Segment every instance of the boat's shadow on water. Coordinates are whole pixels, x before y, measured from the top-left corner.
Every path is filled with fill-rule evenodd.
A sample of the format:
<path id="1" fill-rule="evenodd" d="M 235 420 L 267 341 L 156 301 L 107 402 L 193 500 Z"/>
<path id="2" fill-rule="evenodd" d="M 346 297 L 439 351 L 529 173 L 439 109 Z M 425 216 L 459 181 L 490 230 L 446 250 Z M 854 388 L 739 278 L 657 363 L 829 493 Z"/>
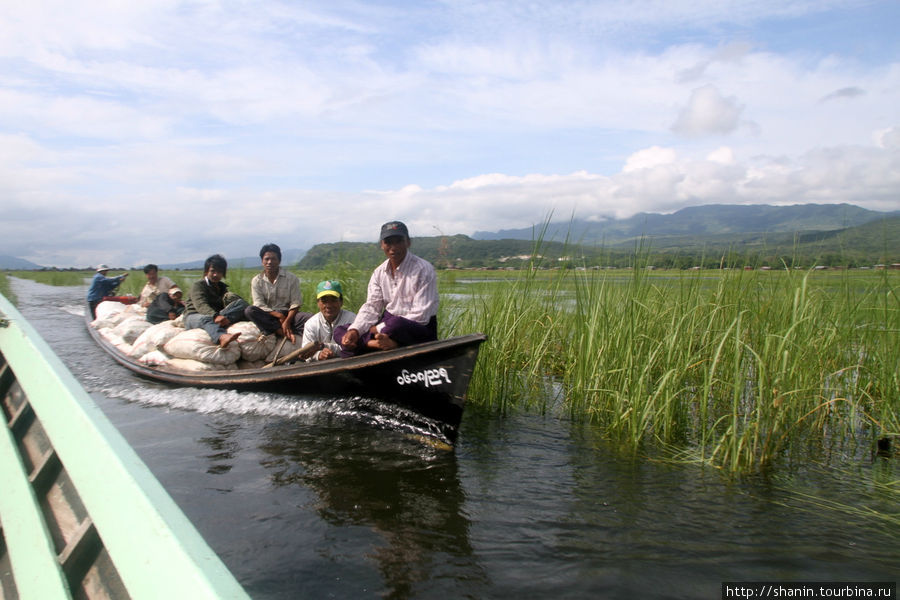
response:
<path id="1" fill-rule="evenodd" d="M 328 436 L 290 420 L 273 421 L 263 428 L 262 436 L 265 440 L 258 448 L 266 455 L 261 465 L 267 470 L 271 484 L 277 487 L 301 487 L 314 493 L 313 510 L 330 525 L 341 529 L 368 528 L 373 535 L 364 556 L 376 566 L 381 576 L 384 597 L 410 597 L 439 581 L 451 565 L 469 564 L 470 572 L 480 572 L 469 538 L 470 523 L 463 509 L 465 496 L 458 474 L 455 452 L 422 441 L 420 436 L 399 431 L 379 432 L 366 425 L 350 426 L 337 416 Z"/>

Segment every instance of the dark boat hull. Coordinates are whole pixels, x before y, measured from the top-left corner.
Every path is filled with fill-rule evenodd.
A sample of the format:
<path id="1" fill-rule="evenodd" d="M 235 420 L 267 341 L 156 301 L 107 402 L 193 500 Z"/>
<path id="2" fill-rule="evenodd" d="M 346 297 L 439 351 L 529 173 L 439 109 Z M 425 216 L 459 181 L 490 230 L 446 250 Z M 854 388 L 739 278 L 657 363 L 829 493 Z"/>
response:
<path id="1" fill-rule="evenodd" d="M 267 391 L 289 394 L 321 394 L 370 398 L 402 406 L 423 417 L 450 442 L 455 442 L 464 407 L 468 386 L 473 372 L 480 344 L 487 338 L 482 334 L 473 334 L 349 358 L 278 366 L 270 368 L 203 372 L 195 373 L 148 366 L 123 353 L 111 344 L 95 329 L 88 324 L 90 335 L 117 362 L 140 376 L 178 386 Z"/>

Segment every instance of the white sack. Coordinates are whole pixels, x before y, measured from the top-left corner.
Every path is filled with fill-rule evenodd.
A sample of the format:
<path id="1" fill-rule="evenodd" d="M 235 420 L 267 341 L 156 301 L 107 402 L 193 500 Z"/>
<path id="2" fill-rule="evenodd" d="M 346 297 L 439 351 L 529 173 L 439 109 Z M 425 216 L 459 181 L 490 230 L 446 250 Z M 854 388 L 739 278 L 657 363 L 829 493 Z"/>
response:
<path id="1" fill-rule="evenodd" d="M 152 326 L 145 318 L 138 316 L 132 316 L 123 320 L 112 330 L 130 344 L 133 344 L 139 336 Z"/>
<path id="2" fill-rule="evenodd" d="M 161 348 L 171 339 L 184 330 L 174 325 L 173 321 L 166 321 L 148 327 L 133 343 L 132 357 L 139 357 L 153 351 Z"/>
<path id="3" fill-rule="evenodd" d="M 146 318 L 146 307 L 141 307 L 139 303 L 125 305 L 125 309 L 121 313 L 125 318 L 137 316 L 142 318 Z"/>
<path id="4" fill-rule="evenodd" d="M 98 304 L 95 309 L 95 318 L 90 325 L 98 329 L 113 327 L 119 323 L 122 319 L 121 313 L 125 310 L 126 305 L 120 302 L 108 301 L 103 301 Z"/>
<path id="5" fill-rule="evenodd" d="M 114 329 L 106 327 L 108 328 L 102 328 L 98 330 L 101 336 L 122 352 L 129 355 L 132 349 L 131 345 L 123 339 L 121 335 L 115 333 Z"/>
<path id="6" fill-rule="evenodd" d="M 262 360 L 275 348 L 277 340 L 275 335 L 264 335 L 260 330 L 256 324 L 251 321 L 242 321 L 233 324 L 226 330 L 230 333 L 240 333 L 241 335 L 231 344 L 238 343 L 241 350 L 241 358 L 246 361 L 255 361 Z"/>
<path id="7" fill-rule="evenodd" d="M 166 365 L 172 358 L 158 350 L 154 350 L 141 355 L 138 359 L 139 362 L 148 366 L 159 366 Z"/>
<path id="8" fill-rule="evenodd" d="M 205 330 L 198 328 L 183 331 L 168 341 L 163 347 L 164 352 L 175 358 L 191 359 L 213 364 L 224 365 L 233 365 L 241 357 L 241 351 L 239 345 L 233 342 L 224 348 L 213 342 Z"/>

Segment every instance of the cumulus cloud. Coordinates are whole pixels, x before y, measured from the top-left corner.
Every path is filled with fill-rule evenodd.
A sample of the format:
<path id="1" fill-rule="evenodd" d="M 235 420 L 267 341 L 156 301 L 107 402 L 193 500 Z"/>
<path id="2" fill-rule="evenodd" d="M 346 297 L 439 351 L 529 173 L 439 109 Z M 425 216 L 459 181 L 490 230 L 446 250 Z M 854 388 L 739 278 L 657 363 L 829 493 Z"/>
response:
<path id="1" fill-rule="evenodd" d="M 734 97 L 723 97 L 715 86 L 707 85 L 693 90 L 687 105 L 682 109 L 672 127 L 673 132 L 688 136 L 718 135 L 731 133 L 737 129 L 743 108 Z"/>
<path id="2" fill-rule="evenodd" d="M 60 266 L 122 261 L 127 264 L 198 259 L 215 250 L 233 256 L 253 255 L 260 243 L 276 237 L 281 246 L 305 248 L 317 242 L 374 240 L 379 223 L 391 218 L 406 219 L 417 236 L 530 226 L 548 216 L 602 218 L 708 203 L 852 202 L 871 208 L 897 208 L 900 64 L 893 55 L 866 61 L 815 45 L 774 51 L 764 47 L 773 23 L 788 29 L 812 13 L 823 23 L 852 8 L 867 9 L 864 0 L 741 3 L 647 0 L 621 5 L 573 1 L 525 4 L 513 1 L 432 3 L 268 2 L 260 6 L 229 2 L 84 3 L 73 13 L 60 1 L 0 4 L 0 208 L 0 252 Z M 164 225 L 147 226 L 148 207 L 166 217 Z M 207 227 L 197 227 L 197 212 L 211 217 Z M 727 31 L 742 31 L 741 39 L 728 39 Z"/>
<path id="3" fill-rule="evenodd" d="M 900 149 L 900 126 L 896 126 L 888 129 L 877 132 L 874 137 L 878 146 L 885 149 L 894 150 Z"/>
<path id="4" fill-rule="evenodd" d="M 626 158 L 619 172 L 609 175 L 580 171 L 567 174 L 487 174 L 432 187 L 411 184 L 392 190 L 345 192 L 287 189 L 255 194 L 244 189 L 181 187 L 166 196 L 139 190 L 102 199 L 80 197 L 71 191 L 61 204 L 31 203 L 32 195 L 19 193 L 20 201 L 6 208 L 2 253 L 20 255 L 40 263 L 79 266 L 105 260 L 123 265 L 195 259 L 216 250 L 231 256 L 252 255 L 262 240 L 274 240 L 286 248 L 305 248 L 322 241 L 374 241 L 378 224 L 393 217 L 405 220 L 416 237 L 532 226 L 552 214 L 555 219 L 627 217 L 639 212 L 669 212 L 688 206 L 719 203 L 750 204 L 838 203 L 849 202 L 877 210 L 896 210 L 900 189 L 900 150 L 895 129 L 882 136 L 894 145 L 844 146 L 812 151 L 791 159 L 772 156 L 737 157 L 731 147 L 718 147 L 702 157 L 658 146 L 638 150 Z M 170 217 L 151 225 L 146 221 L 148 207 Z M 263 209 L 270 219 L 248 218 L 248 212 Z M 53 236 L 45 236 L 48 222 L 53 222 Z M 18 140 L 27 151 L 31 144 Z"/>

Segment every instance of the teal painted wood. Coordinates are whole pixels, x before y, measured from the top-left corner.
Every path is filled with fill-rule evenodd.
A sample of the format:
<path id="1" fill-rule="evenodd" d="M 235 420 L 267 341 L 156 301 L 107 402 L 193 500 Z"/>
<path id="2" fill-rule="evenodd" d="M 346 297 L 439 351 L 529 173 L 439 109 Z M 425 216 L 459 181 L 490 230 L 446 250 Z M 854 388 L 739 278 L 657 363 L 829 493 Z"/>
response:
<path id="1" fill-rule="evenodd" d="M 0 350 L 73 483 L 130 598 L 249 598 L 243 589 L 135 453 L 50 348 L 2 295 L 0 299 L 0 340 Z M 33 585 L 45 585 L 44 579 L 65 581 L 65 575 L 53 575 L 41 554 L 46 545 L 55 554 L 44 524 L 42 542 L 20 539 L 43 529 L 33 521 L 37 504 L 22 461 L 11 456 L 16 445 L 7 426 L 0 440 L 3 489 L 0 518 L 17 587 L 30 584 L 36 572 L 42 576 Z M 52 598 L 69 596 L 52 581 L 47 589 L 26 594 L 22 586 L 19 597 Z M 25 482 L 14 494 L 7 494 L 7 480 Z M 24 535 L 18 528 L 28 528 Z"/>
<path id="2" fill-rule="evenodd" d="M 0 523 L 9 554 L 15 578 L 15 586 L 19 597 L 26 598 L 58 599 L 71 597 L 67 583 L 59 563 L 55 560 L 55 551 L 36 496 L 28 481 L 27 473 L 17 449 L 15 441 L 8 427 L 3 427 L 0 433 L 0 479 L 3 483 L 0 495 Z"/>

